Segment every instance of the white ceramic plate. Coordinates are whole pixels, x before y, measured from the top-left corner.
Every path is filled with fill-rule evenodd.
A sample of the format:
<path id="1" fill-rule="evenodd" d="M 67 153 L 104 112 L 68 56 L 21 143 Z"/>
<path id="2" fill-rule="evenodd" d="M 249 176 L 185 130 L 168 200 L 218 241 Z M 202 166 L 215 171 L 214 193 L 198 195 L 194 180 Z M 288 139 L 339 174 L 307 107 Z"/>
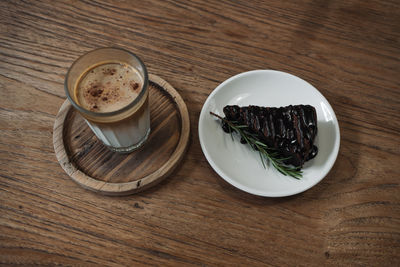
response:
<path id="1" fill-rule="evenodd" d="M 252 194 L 270 197 L 279 197 L 293 195 L 307 190 L 322 180 L 328 173 L 334 164 L 338 154 L 340 143 L 340 135 L 338 121 L 332 108 L 323 95 L 315 88 L 305 81 L 293 75 L 279 71 L 267 70 L 256 70 L 239 74 L 223 82 L 211 93 L 202 108 L 199 121 L 199 136 L 201 147 L 205 156 L 212 167 L 224 180 L 238 188 Z M 281 174 L 271 166 L 264 168 L 257 152 L 251 150 L 250 146 L 241 144 L 238 137 L 233 141 L 230 135 L 223 131 L 219 120 L 210 115 L 210 111 L 223 116 L 222 108 L 226 105 L 237 105 L 241 106 L 254 105 L 274 107 L 286 106 L 292 104 L 308 104 L 316 107 L 318 122 L 318 133 L 315 142 L 319 150 L 318 155 L 303 166 L 303 177 L 299 180 Z"/>

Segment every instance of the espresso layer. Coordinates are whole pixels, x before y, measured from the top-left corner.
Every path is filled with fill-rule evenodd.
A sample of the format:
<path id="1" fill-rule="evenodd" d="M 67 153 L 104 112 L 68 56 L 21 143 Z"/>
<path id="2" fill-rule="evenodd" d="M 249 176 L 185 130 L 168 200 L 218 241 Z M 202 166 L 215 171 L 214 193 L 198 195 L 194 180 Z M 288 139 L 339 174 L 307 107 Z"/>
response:
<path id="1" fill-rule="evenodd" d="M 95 66 L 87 70 L 77 84 L 75 88 L 75 98 L 80 106 L 88 110 L 101 113 L 116 111 L 130 104 L 138 95 L 143 85 L 143 81 L 137 70 L 127 64 L 117 63 L 108 63 Z"/>

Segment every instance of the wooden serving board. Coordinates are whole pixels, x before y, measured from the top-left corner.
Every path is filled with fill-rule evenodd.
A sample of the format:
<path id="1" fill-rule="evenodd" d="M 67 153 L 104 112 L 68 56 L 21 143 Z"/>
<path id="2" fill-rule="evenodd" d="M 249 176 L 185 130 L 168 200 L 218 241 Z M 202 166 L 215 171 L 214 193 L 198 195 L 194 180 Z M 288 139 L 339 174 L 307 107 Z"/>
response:
<path id="1" fill-rule="evenodd" d="M 64 102 L 59 111 L 56 118 L 53 131 L 53 142 L 56 156 L 61 166 L 72 179 L 82 186 L 93 191 L 109 195 L 125 195 L 137 192 L 156 184 L 169 175 L 178 164 L 184 155 L 188 144 L 190 128 L 188 111 L 185 103 L 177 91 L 168 83 L 156 75 L 150 75 L 149 92 L 149 97 L 151 124 L 151 132 L 145 144 L 137 150 L 129 154 L 122 154 L 110 151 L 92 132 L 82 117 L 72 106 L 68 100 Z"/>

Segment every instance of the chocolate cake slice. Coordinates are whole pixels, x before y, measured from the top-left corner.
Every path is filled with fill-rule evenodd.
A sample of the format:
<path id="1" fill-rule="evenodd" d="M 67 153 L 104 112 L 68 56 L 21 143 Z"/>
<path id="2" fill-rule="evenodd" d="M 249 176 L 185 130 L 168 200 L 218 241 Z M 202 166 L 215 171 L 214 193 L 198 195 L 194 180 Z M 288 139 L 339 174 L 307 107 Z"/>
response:
<path id="1" fill-rule="evenodd" d="M 222 108 L 227 120 L 233 121 L 238 124 L 248 126 L 248 131 L 257 135 L 258 139 L 270 147 L 276 149 L 282 158 L 289 158 L 283 163 L 292 165 L 296 167 L 302 167 L 304 162 L 316 156 L 318 150 L 314 143 L 315 138 L 317 134 L 317 116 L 315 108 L 309 105 L 292 105 L 278 108 L 272 107 L 248 106 L 244 107 L 240 107 L 236 105 L 229 105 Z M 227 125 L 223 125 L 223 130 L 228 131 Z"/>

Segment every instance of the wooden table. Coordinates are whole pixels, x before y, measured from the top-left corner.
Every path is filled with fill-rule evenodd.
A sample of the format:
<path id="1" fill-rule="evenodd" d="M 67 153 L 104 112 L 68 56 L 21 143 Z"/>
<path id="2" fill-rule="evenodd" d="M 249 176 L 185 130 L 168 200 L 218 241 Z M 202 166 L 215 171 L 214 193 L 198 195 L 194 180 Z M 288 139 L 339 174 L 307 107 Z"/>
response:
<path id="1" fill-rule="evenodd" d="M 388 266 L 400 265 L 400 116 L 400 1 L 276 1 L 88 1 L 0 1 L 0 11 L 0 264 L 112 266 L 157 265 L 218 265 L 267 266 L 321 265 Z M 52 131 L 55 117 L 65 98 L 63 83 L 67 69 L 78 56 L 92 49 L 106 46 L 121 46 L 143 57 L 150 72 L 164 78 L 178 90 L 188 106 L 192 129 L 188 151 L 182 163 L 171 176 L 155 187 L 142 193 L 125 197 L 108 197 L 87 191 L 72 181 L 61 168 L 55 156 L 52 141 Z M 224 182 L 210 167 L 200 148 L 197 127 L 200 110 L 209 93 L 224 80 L 238 73 L 256 69 L 274 69 L 291 73 L 312 83 L 330 102 L 339 120 L 341 135 L 341 146 L 337 160 L 329 175 L 316 186 L 301 194 L 283 198 L 262 198 L 245 193 Z"/>

